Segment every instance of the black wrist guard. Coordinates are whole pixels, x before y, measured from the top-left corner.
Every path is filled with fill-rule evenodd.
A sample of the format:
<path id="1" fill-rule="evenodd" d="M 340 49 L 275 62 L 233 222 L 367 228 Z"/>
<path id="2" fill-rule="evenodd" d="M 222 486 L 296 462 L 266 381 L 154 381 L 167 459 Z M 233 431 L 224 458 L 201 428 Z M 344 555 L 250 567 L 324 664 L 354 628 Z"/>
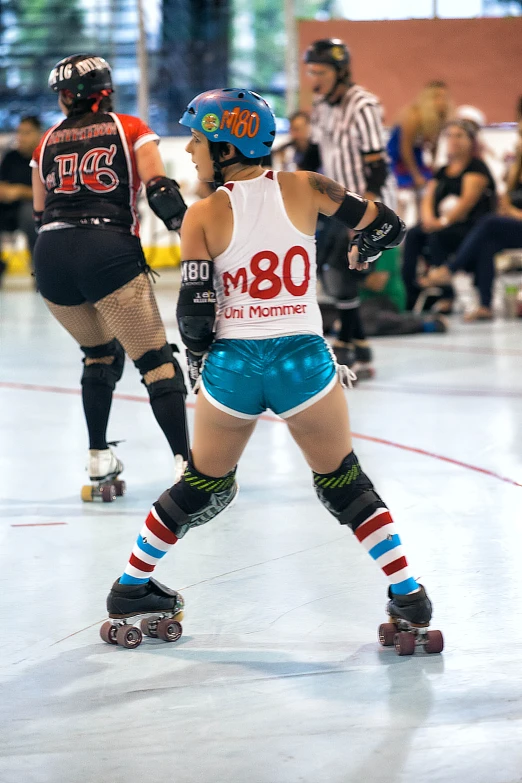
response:
<path id="1" fill-rule="evenodd" d="M 152 210 L 164 223 L 168 230 L 179 230 L 187 207 L 181 194 L 177 182 L 164 176 L 160 176 L 152 179 L 147 183 L 146 192 L 149 205 Z"/>
<path id="2" fill-rule="evenodd" d="M 191 260 L 182 262 L 182 281 L 177 306 L 177 318 L 179 330 L 184 344 L 192 353 L 204 353 L 211 344 L 214 338 L 214 328 L 216 305 L 216 297 L 213 285 L 213 260 Z"/>
<path id="3" fill-rule="evenodd" d="M 359 224 L 365 213 L 368 203 L 368 201 L 349 191 L 346 191 L 344 199 L 338 209 L 332 216 L 350 228 L 353 228 Z"/>
<path id="4" fill-rule="evenodd" d="M 186 354 L 188 369 L 188 375 L 191 388 L 197 394 L 197 388 L 195 389 L 201 375 L 203 364 L 205 354 L 194 353 L 187 348 L 186 350 Z"/>
<path id="5" fill-rule="evenodd" d="M 39 211 L 33 210 L 33 219 L 35 227 L 36 232 L 38 233 L 42 225 L 43 215 L 44 214 L 43 210 Z"/>
<path id="6" fill-rule="evenodd" d="M 364 170 L 366 181 L 366 190 L 379 196 L 384 186 L 389 172 L 387 164 L 384 158 L 380 158 L 376 160 L 364 162 Z"/>

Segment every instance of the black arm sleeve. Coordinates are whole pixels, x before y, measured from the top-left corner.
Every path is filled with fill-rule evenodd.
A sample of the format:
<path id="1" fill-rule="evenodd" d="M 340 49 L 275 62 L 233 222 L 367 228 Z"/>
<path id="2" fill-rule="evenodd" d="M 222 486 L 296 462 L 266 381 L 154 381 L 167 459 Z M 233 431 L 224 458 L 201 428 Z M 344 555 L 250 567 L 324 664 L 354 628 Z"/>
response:
<path id="1" fill-rule="evenodd" d="M 214 327 L 216 307 L 216 297 L 213 285 L 213 260 L 191 260 L 182 262 L 182 277 L 180 291 L 177 306 L 177 321 L 183 343 L 189 350 L 195 353 L 204 353 L 214 340 Z"/>
<path id="2" fill-rule="evenodd" d="M 176 181 L 163 176 L 159 176 L 152 179 L 147 183 L 146 192 L 149 205 L 152 210 L 164 223 L 168 230 L 179 230 L 185 213 L 187 208 Z"/>
<path id="3" fill-rule="evenodd" d="M 332 217 L 341 222 L 349 228 L 355 228 L 361 221 L 366 211 L 368 205 L 368 201 L 349 191 L 346 191 L 345 196 L 338 209 Z"/>

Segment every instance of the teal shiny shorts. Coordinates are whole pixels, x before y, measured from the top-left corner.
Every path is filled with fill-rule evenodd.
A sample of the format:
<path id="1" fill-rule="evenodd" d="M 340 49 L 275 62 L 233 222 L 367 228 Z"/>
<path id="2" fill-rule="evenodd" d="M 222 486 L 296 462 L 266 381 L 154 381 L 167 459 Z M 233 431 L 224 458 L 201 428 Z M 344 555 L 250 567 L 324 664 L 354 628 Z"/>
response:
<path id="1" fill-rule="evenodd" d="M 221 339 L 213 343 L 206 358 L 201 379 L 201 391 L 210 402 L 221 410 L 239 418 L 255 419 L 268 408 L 283 418 L 287 418 L 305 409 L 326 395 L 337 383 L 337 370 L 329 348 L 323 337 L 312 334 L 300 334 L 261 340 Z"/>

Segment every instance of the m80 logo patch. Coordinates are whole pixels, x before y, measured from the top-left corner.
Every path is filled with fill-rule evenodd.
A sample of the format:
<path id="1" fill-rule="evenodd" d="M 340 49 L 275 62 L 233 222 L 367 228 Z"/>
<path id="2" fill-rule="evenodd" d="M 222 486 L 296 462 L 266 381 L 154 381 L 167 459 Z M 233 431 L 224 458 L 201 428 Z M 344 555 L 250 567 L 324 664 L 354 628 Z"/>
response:
<path id="1" fill-rule="evenodd" d="M 251 138 L 255 137 L 259 129 L 260 124 L 259 115 L 255 112 L 245 109 L 241 110 L 240 106 L 235 106 L 231 111 L 225 110 L 221 119 L 220 130 L 228 128 L 233 136 L 240 138 L 247 136 Z"/>

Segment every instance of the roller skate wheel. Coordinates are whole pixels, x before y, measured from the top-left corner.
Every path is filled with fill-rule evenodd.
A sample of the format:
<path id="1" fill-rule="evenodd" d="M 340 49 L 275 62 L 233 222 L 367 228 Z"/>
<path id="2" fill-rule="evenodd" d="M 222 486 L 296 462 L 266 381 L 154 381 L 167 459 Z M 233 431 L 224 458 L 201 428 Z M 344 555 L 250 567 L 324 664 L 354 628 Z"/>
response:
<path id="1" fill-rule="evenodd" d="M 117 629 L 111 621 L 107 621 L 100 627 L 100 636 L 103 641 L 109 644 L 117 645 L 116 635 Z"/>
<path id="2" fill-rule="evenodd" d="M 438 630 L 433 630 L 426 633 L 426 639 L 424 645 L 425 652 L 429 654 L 440 653 L 444 650 L 444 641 L 442 633 Z"/>
<path id="3" fill-rule="evenodd" d="M 104 502 L 114 502 L 117 493 L 115 487 L 111 484 L 107 485 L 103 485 L 101 488 L 101 497 Z"/>
<path id="4" fill-rule="evenodd" d="M 124 625 L 119 627 L 116 633 L 116 641 L 118 645 L 127 648 L 132 649 L 140 645 L 143 637 L 140 629 L 134 626 Z"/>
<path id="5" fill-rule="evenodd" d="M 151 617 L 147 618 L 143 618 L 140 623 L 140 628 L 144 636 L 148 636 L 154 638 L 158 638 L 157 627 L 156 623 L 160 619 L 157 617 Z"/>
<path id="6" fill-rule="evenodd" d="M 81 498 L 83 502 L 93 502 L 93 487 L 90 485 L 84 485 L 81 489 Z"/>
<path id="7" fill-rule="evenodd" d="M 397 626 L 393 623 L 384 623 L 379 626 L 378 636 L 379 634 L 379 641 L 382 646 L 389 647 L 394 646 L 394 639 L 397 632 Z"/>
<path id="8" fill-rule="evenodd" d="M 412 633 L 406 632 L 400 632 L 395 634 L 394 641 L 394 645 L 397 655 L 401 656 L 412 655 L 415 650 L 415 637 Z"/>
<path id="9" fill-rule="evenodd" d="M 182 625 L 176 620 L 165 618 L 167 619 L 160 620 L 157 626 L 157 637 L 168 642 L 175 642 L 182 636 Z"/>
<path id="10" fill-rule="evenodd" d="M 126 489 L 126 485 L 125 481 L 119 479 L 115 479 L 113 482 L 114 489 L 115 487 L 116 496 L 120 497 L 124 495 L 125 495 Z"/>

